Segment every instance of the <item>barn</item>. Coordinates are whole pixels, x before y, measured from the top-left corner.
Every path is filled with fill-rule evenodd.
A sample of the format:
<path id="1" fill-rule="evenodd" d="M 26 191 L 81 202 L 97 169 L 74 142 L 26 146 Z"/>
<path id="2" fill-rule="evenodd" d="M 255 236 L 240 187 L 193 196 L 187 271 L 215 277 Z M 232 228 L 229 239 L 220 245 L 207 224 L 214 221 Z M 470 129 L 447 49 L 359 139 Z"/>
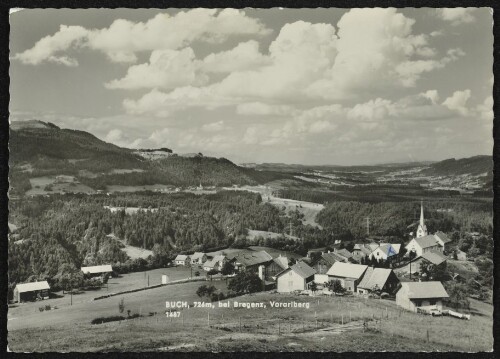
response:
<path id="1" fill-rule="evenodd" d="M 49 295 L 50 287 L 47 281 L 40 281 L 36 282 L 32 282 L 28 283 L 17 284 L 13 292 L 14 301 L 20 303 L 23 301 L 30 301 L 38 299 L 48 299 Z"/>
<path id="2" fill-rule="evenodd" d="M 99 265 L 97 266 L 81 267 L 81 271 L 87 276 L 91 278 L 98 278 L 100 277 L 101 279 L 107 274 L 111 275 L 113 272 L 112 266 L 110 265 Z"/>
<path id="3" fill-rule="evenodd" d="M 339 262 L 335 262 L 332 267 L 328 270 L 327 274 L 330 280 L 339 280 L 342 286 L 346 291 L 353 292 L 357 292 L 357 286 L 360 282 L 368 266 L 364 265 L 355 264 Z"/>
<path id="4" fill-rule="evenodd" d="M 430 281 L 426 282 L 405 282 L 401 283 L 401 287 L 396 294 L 396 304 L 408 310 L 417 312 L 417 308 L 419 308 L 427 310 L 432 309 L 442 310 L 443 304 L 443 300 L 449 297 L 449 296 L 441 282 L 437 281 Z"/>
<path id="5" fill-rule="evenodd" d="M 362 278 L 357 287 L 357 294 L 368 294 L 373 291 L 379 291 L 389 293 L 393 293 L 396 289 L 399 283 L 399 280 L 395 274 L 392 269 L 380 268 L 375 268 L 369 267 L 365 272 Z"/>
<path id="6" fill-rule="evenodd" d="M 174 260 L 174 263 L 177 265 L 183 265 L 183 266 L 191 264 L 190 263 L 190 256 L 187 255 L 183 255 L 179 254 L 179 256 L 178 254 Z"/>

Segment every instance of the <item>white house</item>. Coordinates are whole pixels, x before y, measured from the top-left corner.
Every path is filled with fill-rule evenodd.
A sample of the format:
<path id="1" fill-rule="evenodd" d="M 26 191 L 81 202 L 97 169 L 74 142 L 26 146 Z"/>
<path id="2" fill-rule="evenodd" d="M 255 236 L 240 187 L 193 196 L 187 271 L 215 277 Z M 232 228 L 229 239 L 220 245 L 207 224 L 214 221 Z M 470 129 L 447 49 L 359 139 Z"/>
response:
<path id="1" fill-rule="evenodd" d="M 443 299 L 448 298 L 449 296 L 441 282 L 435 281 L 430 281 L 428 282 L 405 282 L 401 283 L 401 287 L 396 294 L 396 304 L 410 311 L 417 311 L 417 307 L 425 310 L 434 309 L 442 310 L 443 304 Z"/>
<path id="2" fill-rule="evenodd" d="M 356 292 L 357 286 L 368 267 L 367 265 L 362 265 L 349 263 L 339 262 L 335 262 L 332 266 L 328 271 L 327 274 L 330 280 L 339 280 L 343 288 L 348 291 L 352 292 Z"/>
<path id="3" fill-rule="evenodd" d="M 189 265 L 190 263 L 190 256 L 186 255 L 183 255 L 179 254 L 179 256 L 178 254 L 174 260 L 174 263 L 177 265 Z"/>
<path id="4" fill-rule="evenodd" d="M 277 292 L 281 293 L 285 293 L 290 292 L 297 290 L 304 290 L 308 289 L 308 284 L 314 280 L 315 270 L 303 262 L 297 262 L 297 263 L 287 268 L 281 272 L 276 275 L 277 285 Z"/>
<path id="5" fill-rule="evenodd" d="M 412 239 L 405 247 L 408 253 L 414 251 L 417 257 L 421 256 L 425 252 L 434 250 L 443 252 L 443 249 L 439 243 L 437 238 L 433 235 L 425 235 L 427 236 Z"/>
<path id="6" fill-rule="evenodd" d="M 383 244 L 382 244 L 373 251 L 369 256 L 370 259 L 375 259 L 386 260 L 390 257 L 399 254 L 400 244 L 393 244 L 385 243 Z"/>
<path id="7" fill-rule="evenodd" d="M 191 264 L 203 264 L 205 261 L 206 263 L 207 258 L 206 254 L 201 252 L 196 252 L 192 255 L 191 256 Z"/>
<path id="8" fill-rule="evenodd" d="M 227 262 L 227 258 L 223 255 L 218 255 L 213 258 L 209 260 L 208 260 L 203 264 L 203 268 L 205 271 L 216 270 L 220 271 L 225 263 Z"/>

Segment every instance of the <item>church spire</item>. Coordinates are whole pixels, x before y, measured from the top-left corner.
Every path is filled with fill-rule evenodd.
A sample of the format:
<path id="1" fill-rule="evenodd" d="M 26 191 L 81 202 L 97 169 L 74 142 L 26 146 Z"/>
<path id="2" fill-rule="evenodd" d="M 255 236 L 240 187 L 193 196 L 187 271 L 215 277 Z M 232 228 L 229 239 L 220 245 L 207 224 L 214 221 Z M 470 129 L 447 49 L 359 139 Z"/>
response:
<path id="1" fill-rule="evenodd" d="M 418 225 L 416 237 L 419 238 L 427 235 L 427 229 L 424 220 L 423 201 L 421 201 L 421 211 L 419 225 Z"/>

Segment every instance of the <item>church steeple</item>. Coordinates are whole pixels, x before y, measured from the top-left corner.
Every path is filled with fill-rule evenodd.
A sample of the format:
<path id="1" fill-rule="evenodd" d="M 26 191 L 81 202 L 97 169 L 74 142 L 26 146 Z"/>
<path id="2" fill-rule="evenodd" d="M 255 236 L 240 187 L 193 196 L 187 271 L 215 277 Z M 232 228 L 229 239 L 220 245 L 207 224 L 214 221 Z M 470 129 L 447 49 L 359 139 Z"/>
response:
<path id="1" fill-rule="evenodd" d="M 419 238 L 427 235 L 427 229 L 424 220 L 423 201 L 421 201 L 421 211 L 419 224 L 417 229 L 417 233 L 416 237 Z"/>

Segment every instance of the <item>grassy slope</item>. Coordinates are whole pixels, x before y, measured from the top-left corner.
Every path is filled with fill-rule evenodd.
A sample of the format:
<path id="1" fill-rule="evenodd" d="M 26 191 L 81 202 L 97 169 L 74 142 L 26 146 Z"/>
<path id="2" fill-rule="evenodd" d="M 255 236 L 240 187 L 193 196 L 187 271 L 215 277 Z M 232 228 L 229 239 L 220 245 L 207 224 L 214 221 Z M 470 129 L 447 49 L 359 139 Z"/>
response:
<path id="1" fill-rule="evenodd" d="M 105 324 L 97 326 L 88 325 L 89 318 L 75 323 L 71 320 L 58 327 L 46 327 L 41 331 L 35 328 L 14 330 L 9 328 L 9 347 L 15 351 L 36 351 L 73 350 L 77 351 L 136 350 L 154 350 L 233 351 L 249 350 L 258 351 L 421 351 L 486 351 L 492 349 L 492 306 L 473 301 L 474 312 L 471 321 L 463 321 L 447 317 L 437 318 L 401 311 L 394 302 L 383 300 L 364 300 L 357 297 L 314 298 L 266 293 L 259 293 L 229 300 L 267 303 L 267 309 L 217 309 L 192 308 L 181 312 L 183 318 L 150 317 L 131 322 Z M 164 306 L 163 301 L 174 298 L 187 300 L 197 283 L 175 287 L 175 296 L 164 293 L 160 295 L 138 295 L 144 305 L 156 303 L 155 307 Z M 339 334 L 316 330 L 315 318 L 318 317 L 318 328 L 326 327 L 347 328 L 340 326 L 343 317 L 345 324 L 352 320 L 351 325 L 361 324 L 363 319 L 369 321 L 367 331 L 356 329 Z M 283 309 L 269 308 L 269 300 L 310 302 L 310 309 Z M 132 296 L 124 298 L 126 307 L 138 305 Z M 115 298 L 108 314 L 117 314 L 117 299 Z M 430 342 L 426 341 L 427 329 L 430 333 Z M 242 331 L 238 332 L 241 317 Z M 208 326 L 208 316 L 210 312 L 210 329 Z M 371 318 L 379 318 L 378 324 Z M 100 310 L 93 315 L 102 314 Z"/>

